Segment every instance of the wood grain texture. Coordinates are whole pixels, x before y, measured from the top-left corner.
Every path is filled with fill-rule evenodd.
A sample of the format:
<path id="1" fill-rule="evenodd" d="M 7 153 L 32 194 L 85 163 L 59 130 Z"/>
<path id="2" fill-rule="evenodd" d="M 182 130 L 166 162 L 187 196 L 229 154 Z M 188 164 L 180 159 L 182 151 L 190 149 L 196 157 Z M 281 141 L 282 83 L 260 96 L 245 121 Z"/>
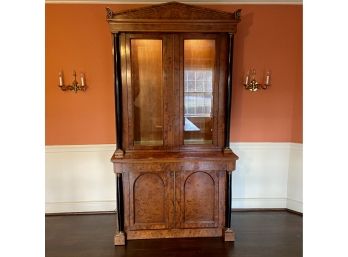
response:
<path id="1" fill-rule="evenodd" d="M 221 228 L 206 228 L 204 229 L 181 229 L 159 230 L 147 230 L 129 231 L 127 234 L 127 238 L 128 240 L 139 239 L 144 239 L 167 238 L 175 238 L 198 237 L 220 237 L 223 235 L 222 230 Z"/>
<path id="2" fill-rule="evenodd" d="M 163 229 L 168 228 L 172 217 L 170 213 L 172 201 L 172 180 L 169 172 L 130 172 L 129 187 L 129 195 L 130 225 L 126 233 L 130 230 L 143 229 Z"/>
<path id="3" fill-rule="evenodd" d="M 120 34 L 120 45 L 122 85 L 123 145 L 124 155 L 120 158 L 112 157 L 115 174 L 123 174 L 124 210 L 124 229 L 127 239 L 146 238 L 155 238 L 223 236 L 226 193 L 226 171 L 233 171 L 238 158 L 232 151 L 224 152 L 225 114 L 226 79 L 227 71 L 226 65 L 227 41 L 225 32 L 234 33 L 240 20 L 240 11 L 233 13 L 222 12 L 174 2 L 115 13 L 107 8 L 107 19 L 111 32 Z M 208 120 L 204 120 L 200 117 L 192 117 L 191 121 L 197 124 L 201 130 L 198 137 L 184 132 L 184 81 L 185 69 L 197 69 L 210 70 L 212 75 L 207 79 L 207 88 L 211 88 L 209 95 L 212 99 Z M 197 139 L 210 144 L 187 144 Z M 190 46 L 185 48 L 185 42 Z"/>
<path id="4" fill-rule="evenodd" d="M 230 154 L 226 155 L 220 152 L 204 152 L 161 153 L 137 152 L 129 153 L 122 159 L 113 159 L 115 171 L 122 173 L 124 178 L 125 216 L 125 231 L 128 238 L 147 238 L 161 238 L 165 233 L 165 237 L 179 237 L 200 236 L 200 232 L 170 232 L 174 229 L 186 229 L 215 228 L 222 231 L 224 227 L 225 193 L 226 189 L 225 174 L 227 168 L 235 165 L 236 157 Z M 204 236 L 223 236 L 221 231 L 217 235 L 216 230 L 204 230 Z M 149 230 L 146 234 L 143 230 Z"/>
<path id="5" fill-rule="evenodd" d="M 165 207 L 166 199 L 165 190 L 165 186 L 164 182 L 160 176 L 153 173 L 146 173 L 139 176 L 134 183 L 133 187 L 134 191 L 134 223 L 165 223 Z"/>
<path id="6" fill-rule="evenodd" d="M 214 180 L 210 175 L 205 172 L 194 172 L 187 177 L 184 184 L 184 223 L 203 222 L 213 222 L 214 220 L 215 198 L 215 184 Z"/>
<path id="7" fill-rule="evenodd" d="M 188 19 L 196 21 L 199 20 L 234 20 L 235 18 L 234 13 L 231 13 L 220 11 L 210 9 L 176 2 L 172 1 L 167 3 L 150 6 L 139 8 L 118 12 L 113 13 L 109 19 L 153 19 L 155 18 L 163 20 L 168 19 L 175 19 L 173 20 L 181 19 L 188 20 Z"/>
<path id="8" fill-rule="evenodd" d="M 146 150 L 171 151 L 220 151 L 223 146 L 225 117 L 224 116 L 224 105 L 221 105 L 221 101 L 224 102 L 225 94 L 224 85 L 225 87 L 226 72 L 225 63 L 219 59 L 225 60 L 226 48 L 226 44 L 225 35 L 220 33 L 215 34 L 211 33 L 182 33 L 178 34 L 164 33 L 121 33 L 121 58 L 124 62 L 122 64 L 122 100 L 126 108 L 123 108 L 123 124 L 125 124 L 123 130 L 123 143 L 125 151 L 142 151 Z M 184 145 L 183 123 L 184 111 L 183 95 L 184 59 L 183 55 L 184 41 L 193 39 L 215 40 L 215 55 L 214 62 L 212 118 L 211 124 L 206 125 L 212 130 L 212 145 Z M 143 81 L 151 81 L 151 74 L 143 75 L 147 78 L 140 83 L 146 88 L 153 88 L 146 94 L 142 93 L 142 100 L 145 104 L 141 107 L 138 100 L 139 90 L 138 86 L 140 82 L 138 73 L 144 74 L 148 68 L 144 67 L 140 68 L 136 60 L 151 59 L 144 51 L 145 57 L 141 57 L 142 52 L 136 51 L 132 54 L 132 40 L 157 40 L 162 42 L 163 61 L 162 78 L 157 78 L 159 73 L 158 69 L 152 74 L 154 83 L 146 83 Z M 140 128 L 144 127 L 144 131 L 152 131 L 151 127 L 155 128 L 158 124 L 158 130 L 163 132 L 162 137 L 164 141 L 162 146 L 146 145 L 139 145 L 133 143 L 139 140 L 139 132 Z M 159 107 L 162 104 L 156 104 L 157 108 L 163 108 L 161 124 L 156 123 L 154 119 L 161 120 L 156 113 L 161 113 L 151 109 L 157 101 L 159 95 L 163 98 L 163 107 Z M 163 92 L 159 94 L 161 89 L 150 85 L 157 85 L 161 82 L 163 84 L 162 88 Z M 151 103 L 149 108 L 146 108 L 147 103 Z M 143 114 L 139 116 L 140 110 Z M 163 130 L 159 129 L 162 125 Z M 150 141 L 151 137 L 146 139 Z"/>
<path id="9" fill-rule="evenodd" d="M 128 31 L 129 32 L 136 31 L 159 32 L 236 32 L 236 27 L 240 20 L 240 10 L 233 13 L 224 12 L 175 2 L 171 2 L 163 4 L 155 5 L 126 11 L 117 13 L 113 13 L 109 8 L 107 11 L 107 20 L 109 24 L 109 27 L 112 32 Z"/>
<path id="10" fill-rule="evenodd" d="M 179 184 L 181 193 L 181 222 L 180 227 L 185 228 L 197 228 L 218 227 L 218 203 L 221 196 L 224 200 L 224 195 L 219 195 L 218 171 L 199 171 L 181 171 L 181 184 Z"/>

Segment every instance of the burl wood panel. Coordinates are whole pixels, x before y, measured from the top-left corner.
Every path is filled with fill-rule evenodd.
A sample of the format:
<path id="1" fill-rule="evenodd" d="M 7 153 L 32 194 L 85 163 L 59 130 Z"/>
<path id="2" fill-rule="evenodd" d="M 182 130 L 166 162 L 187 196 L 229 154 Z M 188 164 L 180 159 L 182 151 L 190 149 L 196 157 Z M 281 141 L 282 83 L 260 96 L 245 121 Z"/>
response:
<path id="1" fill-rule="evenodd" d="M 123 172 L 125 212 L 125 231 L 129 239 L 172 237 L 217 236 L 221 236 L 224 225 L 226 172 L 227 166 L 234 165 L 235 161 L 232 155 L 226 156 L 222 153 L 185 153 L 145 154 L 129 156 L 126 154 L 124 159 L 115 159 L 115 172 Z M 205 160 L 199 160 L 204 156 Z"/>
<path id="2" fill-rule="evenodd" d="M 170 172 L 162 171 L 152 172 L 148 170 L 147 172 L 138 172 L 136 171 L 127 173 L 130 177 L 124 182 L 128 182 L 128 185 L 124 184 L 125 192 L 129 193 L 129 196 L 125 195 L 125 214 L 129 212 L 129 222 L 125 224 L 128 225 L 126 229 L 132 230 L 141 229 L 164 229 L 169 228 L 172 218 L 172 202 L 173 194 L 171 188 L 173 188 L 173 183 L 170 177 Z"/>
<path id="3" fill-rule="evenodd" d="M 214 222 L 214 209 L 215 183 L 213 179 L 210 175 L 205 172 L 194 172 L 186 179 L 184 187 L 184 222 Z"/>
<path id="4" fill-rule="evenodd" d="M 225 197 L 219 194 L 219 179 L 218 172 L 213 170 L 211 171 L 182 171 L 179 172 L 179 179 L 176 186 L 181 189 L 176 191 L 180 194 L 180 208 L 177 208 L 177 215 L 180 217 L 178 221 L 178 227 L 185 228 L 201 228 L 218 227 L 219 223 L 219 199 Z"/>
<path id="5" fill-rule="evenodd" d="M 147 173 L 139 176 L 136 180 L 133 187 L 134 193 L 134 223 L 165 223 L 165 187 L 164 182 L 159 175 L 151 173 Z"/>

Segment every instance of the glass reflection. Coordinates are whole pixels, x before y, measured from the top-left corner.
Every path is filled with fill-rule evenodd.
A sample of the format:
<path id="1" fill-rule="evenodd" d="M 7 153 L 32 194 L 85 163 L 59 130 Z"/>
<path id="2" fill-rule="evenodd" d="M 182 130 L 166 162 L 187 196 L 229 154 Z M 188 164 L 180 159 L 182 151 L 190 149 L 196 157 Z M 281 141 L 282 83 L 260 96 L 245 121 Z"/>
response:
<path id="1" fill-rule="evenodd" d="M 209 40 L 193 39 L 184 41 L 184 144 L 212 144 L 212 126 L 213 114 L 212 110 L 213 96 L 213 80 L 215 64 L 215 40 Z"/>
<path id="2" fill-rule="evenodd" d="M 131 39 L 131 63 L 132 79 L 133 95 L 134 117 L 134 145 L 147 145 L 151 146 L 158 145 L 163 145 L 163 100 L 162 69 L 162 40 L 148 39 Z"/>

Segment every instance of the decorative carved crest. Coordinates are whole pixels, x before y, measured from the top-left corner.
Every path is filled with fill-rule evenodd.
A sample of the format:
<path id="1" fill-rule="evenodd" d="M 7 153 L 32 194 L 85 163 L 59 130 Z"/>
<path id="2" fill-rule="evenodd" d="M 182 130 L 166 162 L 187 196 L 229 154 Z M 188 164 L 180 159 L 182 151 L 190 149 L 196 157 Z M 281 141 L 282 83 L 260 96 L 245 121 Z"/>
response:
<path id="1" fill-rule="evenodd" d="M 139 31 L 146 32 L 226 32 L 235 33 L 237 24 L 240 22 L 240 9 L 233 13 L 225 12 L 201 7 L 175 2 L 168 2 L 170 3 L 159 4 L 118 12 L 113 12 L 110 8 L 106 8 L 107 14 L 107 19 L 110 29 L 113 33 L 125 31 L 130 32 Z"/>
<path id="2" fill-rule="evenodd" d="M 112 19 L 113 15 L 113 12 L 110 8 L 106 7 L 106 19 Z"/>
<path id="3" fill-rule="evenodd" d="M 144 7 L 120 12 L 114 12 L 110 19 L 163 19 L 196 20 L 232 20 L 236 19 L 240 17 L 240 9 L 238 14 L 236 13 L 231 13 L 220 11 L 210 9 L 181 3 L 177 2 L 169 2 L 167 3 L 161 4 Z"/>

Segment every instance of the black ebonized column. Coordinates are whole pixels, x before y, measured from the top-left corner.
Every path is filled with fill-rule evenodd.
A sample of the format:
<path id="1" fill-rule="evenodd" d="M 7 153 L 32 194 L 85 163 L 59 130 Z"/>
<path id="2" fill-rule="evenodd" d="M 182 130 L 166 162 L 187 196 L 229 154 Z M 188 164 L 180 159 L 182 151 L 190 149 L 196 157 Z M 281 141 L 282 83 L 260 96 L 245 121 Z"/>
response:
<path id="1" fill-rule="evenodd" d="M 120 51 L 119 33 L 114 33 L 114 42 L 113 46 L 114 56 L 114 87 L 115 101 L 116 129 L 117 145 L 117 149 L 123 150 L 122 149 L 122 94 L 121 73 Z"/>
<path id="2" fill-rule="evenodd" d="M 225 149 L 229 149 L 230 147 L 230 124 L 231 108 L 232 88 L 232 79 L 233 59 L 233 48 L 234 38 L 233 33 L 228 33 L 228 57 L 227 72 L 228 70 L 227 77 L 227 82 L 226 99 L 225 120 Z"/>
<path id="3" fill-rule="evenodd" d="M 118 228 L 118 232 L 124 232 L 124 211 L 123 192 L 122 173 L 117 173 L 116 176 L 116 190 L 117 208 L 117 214 Z"/>
<path id="4" fill-rule="evenodd" d="M 227 229 L 231 229 L 231 210 L 232 192 L 232 173 L 231 171 L 227 171 L 226 186 L 226 205 L 225 222 L 225 226 Z"/>

